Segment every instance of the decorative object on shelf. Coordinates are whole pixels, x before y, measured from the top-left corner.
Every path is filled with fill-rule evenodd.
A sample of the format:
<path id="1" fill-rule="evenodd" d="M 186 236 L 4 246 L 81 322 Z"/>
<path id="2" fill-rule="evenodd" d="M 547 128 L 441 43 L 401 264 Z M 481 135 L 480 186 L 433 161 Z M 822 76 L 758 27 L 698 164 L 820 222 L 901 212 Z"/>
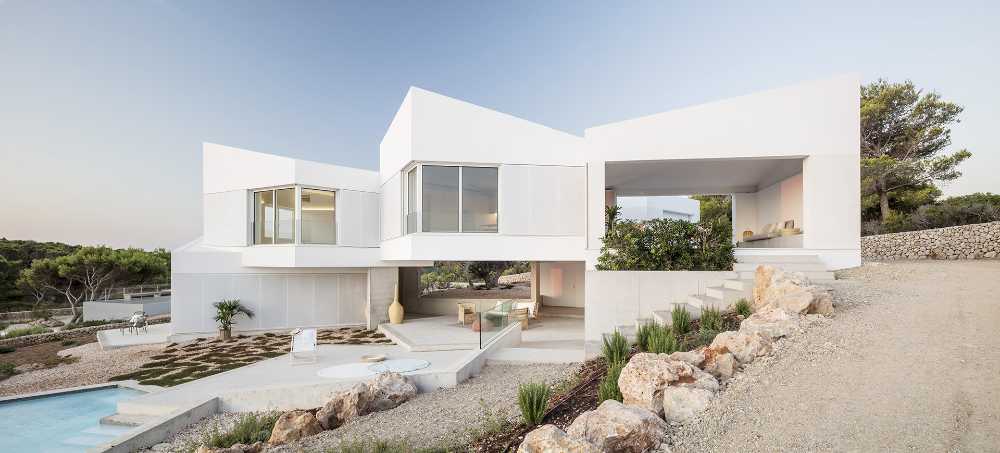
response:
<path id="1" fill-rule="evenodd" d="M 462 325 L 470 325 L 475 321 L 477 317 L 475 311 L 477 305 L 470 303 L 458 303 L 458 323 Z"/>
<path id="2" fill-rule="evenodd" d="M 529 309 L 526 307 L 522 308 L 515 308 L 510 311 L 510 320 L 520 322 L 522 329 L 527 329 L 529 322 Z"/>
<path id="3" fill-rule="evenodd" d="M 752 230 L 747 229 L 742 232 L 742 235 L 743 239 L 747 239 L 748 238 L 754 234 Z"/>
<path id="4" fill-rule="evenodd" d="M 404 308 L 399 302 L 399 294 L 398 283 L 394 285 L 394 298 L 392 303 L 388 309 L 388 313 L 391 324 L 402 324 L 404 317 Z"/>

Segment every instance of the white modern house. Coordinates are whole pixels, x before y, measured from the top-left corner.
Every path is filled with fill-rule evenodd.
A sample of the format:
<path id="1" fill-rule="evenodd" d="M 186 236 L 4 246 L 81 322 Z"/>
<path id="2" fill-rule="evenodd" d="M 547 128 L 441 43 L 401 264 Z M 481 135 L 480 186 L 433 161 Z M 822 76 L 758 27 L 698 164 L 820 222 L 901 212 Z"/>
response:
<path id="1" fill-rule="evenodd" d="M 620 215 L 622 219 L 641 221 L 656 219 L 670 219 L 683 220 L 691 222 L 698 222 L 700 218 L 700 201 L 682 196 L 619 196 L 615 198 L 615 204 L 621 208 Z"/>
<path id="2" fill-rule="evenodd" d="M 759 261 L 795 265 L 821 278 L 831 270 L 860 265 L 859 132 L 859 77 L 841 76 L 590 128 L 581 137 L 419 88 L 409 88 L 379 147 L 378 172 L 294 159 L 211 144 L 204 144 L 204 235 L 173 252 L 173 333 L 206 334 L 214 331 L 212 302 L 237 297 L 257 312 L 255 319 L 239 322 L 237 329 L 266 330 L 308 326 L 375 325 L 385 322 L 394 287 L 399 283 L 404 301 L 414 286 L 413 270 L 437 260 L 485 261 L 510 260 L 535 262 L 544 302 L 547 292 L 556 293 L 561 304 L 584 308 L 587 339 L 654 313 L 685 297 L 728 299 Z M 656 197 L 694 194 L 732 194 L 738 265 L 732 272 L 614 272 L 593 270 L 602 245 L 605 206 L 619 197 Z"/>

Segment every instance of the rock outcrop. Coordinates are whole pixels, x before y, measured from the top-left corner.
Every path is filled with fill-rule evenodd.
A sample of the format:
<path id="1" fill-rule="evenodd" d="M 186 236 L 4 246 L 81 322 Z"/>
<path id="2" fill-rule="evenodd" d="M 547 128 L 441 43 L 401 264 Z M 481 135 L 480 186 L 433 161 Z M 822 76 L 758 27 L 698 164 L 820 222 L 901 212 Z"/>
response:
<path id="1" fill-rule="evenodd" d="M 657 414 L 643 408 L 624 405 L 614 400 L 605 400 L 597 409 L 585 412 L 578 416 L 568 428 L 567 433 L 571 436 L 585 440 L 606 452 L 641 453 L 658 447 L 663 441 L 666 435 L 667 425 Z"/>
<path id="2" fill-rule="evenodd" d="M 712 375 L 721 382 L 726 382 L 736 373 L 739 363 L 731 353 L 710 349 L 705 349 L 705 360 L 702 364 L 702 369 Z"/>
<path id="3" fill-rule="evenodd" d="M 677 422 L 682 422 L 687 421 L 695 417 L 705 409 L 715 394 L 707 390 L 697 388 L 672 386 L 665 389 L 663 396 L 664 419 L 668 421 Z"/>
<path id="4" fill-rule="evenodd" d="M 753 313 L 751 316 L 741 322 L 739 331 L 743 333 L 757 333 L 772 339 L 791 336 L 802 331 L 801 318 L 798 314 L 792 313 L 784 309 L 775 307 L 767 307 Z"/>
<path id="5" fill-rule="evenodd" d="M 832 295 L 828 289 L 814 285 L 803 274 L 795 272 L 786 272 L 780 269 L 766 265 L 757 266 L 755 277 L 755 285 L 753 291 L 753 305 L 756 311 L 769 307 L 778 307 L 797 314 L 819 314 L 828 315 L 833 313 Z"/>
<path id="6" fill-rule="evenodd" d="M 667 354 L 640 353 L 633 356 L 629 362 L 622 370 L 618 383 L 625 404 L 644 408 L 658 415 L 663 414 L 663 392 L 669 386 L 677 386 L 697 388 L 714 392 L 718 390 L 718 381 L 711 375 L 694 366 L 682 361 L 671 360 Z"/>
<path id="7" fill-rule="evenodd" d="M 307 411 L 297 410 L 283 413 L 278 419 L 273 429 L 270 437 L 267 443 L 274 444 L 280 444 L 289 442 L 320 433 L 323 429 L 313 414 Z"/>
<path id="8" fill-rule="evenodd" d="M 562 453 L 566 452 L 583 453 L 600 453 L 602 450 L 595 445 L 585 440 L 569 435 L 554 425 L 544 425 L 535 429 L 527 434 L 517 450 L 518 453 Z"/>
<path id="9" fill-rule="evenodd" d="M 370 411 L 373 412 L 382 411 L 394 408 L 414 397 L 417 393 L 417 387 L 406 377 L 401 374 L 392 372 L 380 374 L 368 384 L 372 397 Z"/>
<path id="10" fill-rule="evenodd" d="M 709 349 L 723 353 L 731 353 L 734 358 L 741 364 L 746 364 L 751 362 L 758 357 L 772 353 L 772 343 L 770 338 L 755 332 L 739 332 L 727 331 L 721 333 L 716 336 L 709 347 Z"/>

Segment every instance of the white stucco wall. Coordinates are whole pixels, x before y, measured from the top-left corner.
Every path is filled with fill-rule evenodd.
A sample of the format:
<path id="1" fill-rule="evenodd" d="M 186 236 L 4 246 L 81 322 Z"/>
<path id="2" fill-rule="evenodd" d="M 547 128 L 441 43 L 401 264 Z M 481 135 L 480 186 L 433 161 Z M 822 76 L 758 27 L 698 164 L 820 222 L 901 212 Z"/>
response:
<path id="1" fill-rule="evenodd" d="M 237 189 L 223 192 L 203 194 L 203 230 L 205 243 L 222 246 L 246 246 L 249 238 L 249 210 L 248 194 L 246 190 Z"/>
<path id="2" fill-rule="evenodd" d="M 539 263 L 540 292 L 543 298 L 543 306 L 584 307 L 585 289 L 585 262 L 579 261 L 577 262 L 545 262 Z"/>
<path id="3" fill-rule="evenodd" d="M 706 287 L 720 285 L 724 280 L 738 277 L 736 272 L 668 271 L 599 271 L 587 270 L 585 277 L 585 341 L 591 342 L 600 341 L 602 333 L 611 333 L 617 325 L 635 325 L 636 319 L 651 317 L 654 311 L 667 310 L 669 302 L 679 302 L 694 294 L 702 294 Z"/>
<path id="4" fill-rule="evenodd" d="M 527 236 L 574 236 L 583 237 L 586 229 L 586 193 L 580 189 L 586 185 L 586 172 L 585 167 L 520 165 L 503 165 L 499 173 L 499 207 L 499 233 L 503 235 Z"/>

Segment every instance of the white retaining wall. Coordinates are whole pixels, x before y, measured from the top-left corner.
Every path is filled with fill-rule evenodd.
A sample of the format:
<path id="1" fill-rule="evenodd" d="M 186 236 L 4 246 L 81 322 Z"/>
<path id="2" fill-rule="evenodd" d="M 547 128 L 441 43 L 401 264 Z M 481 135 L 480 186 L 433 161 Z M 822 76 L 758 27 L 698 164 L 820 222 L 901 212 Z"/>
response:
<path id="1" fill-rule="evenodd" d="M 651 318 L 653 311 L 668 310 L 668 303 L 684 301 L 688 296 L 703 293 L 706 287 L 720 285 L 724 280 L 737 277 L 737 273 L 730 271 L 587 271 L 585 281 L 585 342 L 599 342 L 602 334 L 612 332 L 617 325 L 634 325 L 637 318 Z"/>

